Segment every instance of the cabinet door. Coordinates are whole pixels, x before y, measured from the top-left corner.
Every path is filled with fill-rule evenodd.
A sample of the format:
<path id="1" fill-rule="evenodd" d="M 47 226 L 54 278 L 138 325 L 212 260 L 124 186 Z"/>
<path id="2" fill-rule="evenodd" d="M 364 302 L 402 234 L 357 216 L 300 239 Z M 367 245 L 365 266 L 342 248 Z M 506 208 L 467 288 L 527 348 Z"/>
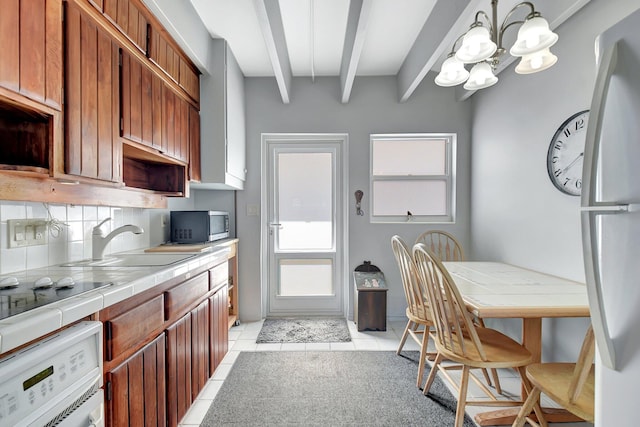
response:
<path id="1" fill-rule="evenodd" d="M 170 427 L 176 427 L 186 413 L 190 406 L 192 401 L 192 395 L 191 374 L 192 370 L 191 359 L 191 344 L 192 340 L 191 327 L 191 314 L 188 314 L 176 322 L 166 330 L 167 348 L 166 358 L 167 362 L 167 425 Z"/>
<path id="2" fill-rule="evenodd" d="M 161 141 L 154 128 L 156 125 L 160 131 L 161 115 L 161 103 L 156 103 L 158 96 L 156 92 L 162 83 L 158 77 L 147 66 L 125 51 L 123 51 L 121 69 L 121 90 L 120 94 L 122 107 L 120 112 L 121 134 L 126 139 L 137 142 L 156 149 L 161 149 Z"/>
<path id="3" fill-rule="evenodd" d="M 166 421 L 165 345 L 165 334 L 161 335 L 114 369 L 106 373 L 105 381 L 106 393 L 106 409 L 107 425 L 112 427 L 129 426 L 151 426 L 166 427 Z"/>
<path id="4" fill-rule="evenodd" d="M 202 302 L 198 307 L 191 311 L 192 345 L 192 394 L 194 400 L 199 393 L 205 386 L 209 378 L 209 357 L 210 353 L 209 338 L 209 299 Z"/>
<path id="5" fill-rule="evenodd" d="M 228 297 L 228 287 L 225 285 L 210 297 L 210 365 L 212 374 L 219 365 L 226 354 L 228 350 L 228 306 L 229 302 Z"/>
<path id="6" fill-rule="evenodd" d="M 164 300 L 164 295 L 159 295 L 155 297 L 136 306 L 136 307 L 110 319 L 105 322 L 105 359 L 109 361 L 113 360 L 142 341 L 156 335 L 163 327 L 164 318 L 163 314 Z"/>
<path id="7" fill-rule="evenodd" d="M 70 174 L 107 181 L 122 182 L 121 162 L 122 149 L 118 134 L 117 126 L 119 119 L 119 47 L 108 34 L 98 27 L 91 17 L 85 14 L 72 2 L 65 2 L 67 9 L 65 22 L 67 42 L 66 57 L 66 91 L 65 126 L 66 172 Z"/>
<path id="8" fill-rule="evenodd" d="M 199 111 L 194 107 L 190 105 L 189 108 L 189 177 L 190 181 L 197 182 L 201 182 L 201 168 L 200 145 L 200 118 Z"/>
<path id="9" fill-rule="evenodd" d="M 3 0 L 0 15 L 0 44 L 2 51 L 0 62 L 0 86 L 22 94 L 32 99 L 46 104 L 60 110 L 62 103 L 62 0 Z"/>
<path id="10" fill-rule="evenodd" d="M 162 152 L 167 155 L 184 162 L 188 161 L 189 139 L 189 104 L 182 98 L 178 95 L 167 85 L 163 83 L 162 92 Z"/>
<path id="11" fill-rule="evenodd" d="M 103 12 L 120 30 L 126 36 L 143 52 L 147 53 L 147 30 L 148 22 L 146 18 L 141 12 L 135 3 L 128 0 L 103 0 Z"/>

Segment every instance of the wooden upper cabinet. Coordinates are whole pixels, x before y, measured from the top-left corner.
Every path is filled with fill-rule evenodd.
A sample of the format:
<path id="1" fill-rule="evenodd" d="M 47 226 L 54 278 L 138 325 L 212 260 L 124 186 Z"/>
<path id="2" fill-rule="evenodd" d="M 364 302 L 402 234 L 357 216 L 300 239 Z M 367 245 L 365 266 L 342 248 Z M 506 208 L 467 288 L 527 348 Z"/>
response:
<path id="1" fill-rule="evenodd" d="M 31 99 L 61 110 L 62 102 L 62 51 L 62 0 L 2 0 L 0 16 L 0 47 L 2 51 L 0 61 L 0 86 L 21 94 Z"/>
<path id="2" fill-rule="evenodd" d="M 121 158 L 122 148 L 118 137 L 119 101 L 119 46 L 92 18 L 86 14 L 73 2 L 65 2 L 66 8 L 65 30 L 67 47 L 66 51 L 65 120 L 66 173 L 105 181 L 122 182 Z"/>
<path id="3" fill-rule="evenodd" d="M 201 167 L 200 144 L 200 118 L 199 111 L 194 107 L 190 105 L 189 108 L 189 180 L 193 182 L 201 182 Z"/>
<path id="4" fill-rule="evenodd" d="M 179 52 L 177 47 L 172 43 L 164 31 L 153 25 L 149 25 L 149 36 L 148 57 L 156 64 L 184 90 L 195 103 L 199 103 L 199 71 Z"/>
<path id="5" fill-rule="evenodd" d="M 162 81 L 152 72 L 150 68 L 125 51 L 124 50 L 122 55 L 121 90 L 121 135 L 126 139 L 140 143 L 158 150 L 162 149 L 162 117 L 161 113 Z"/>
<path id="6" fill-rule="evenodd" d="M 136 47 L 146 54 L 147 52 L 147 42 L 148 22 L 146 17 L 136 3 L 129 0 L 102 0 L 102 12 L 119 28 L 121 32 L 127 36 Z"/>
<path id="7" fill-rule="evenodd" d="M 163 84 L 162 91 L 162 148 L 163 153 L 176 159 L 186 162 L 188 161 L 189 145 L 189 103 L 175 93 L 168 84 Z"/>

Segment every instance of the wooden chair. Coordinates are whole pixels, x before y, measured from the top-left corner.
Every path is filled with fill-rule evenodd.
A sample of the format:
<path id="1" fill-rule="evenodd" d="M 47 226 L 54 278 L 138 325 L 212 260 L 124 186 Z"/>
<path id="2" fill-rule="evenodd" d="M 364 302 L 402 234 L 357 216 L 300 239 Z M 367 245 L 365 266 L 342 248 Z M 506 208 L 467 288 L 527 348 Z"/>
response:
<path id="1" fill-rule="evenodd" d="M 470 376 L 470 368 L 496 369 L 501 368 L 513 368 L 518 371 L 526 388 L 530 387 L 525 374 L 525 367 L 532 362 L 533 355 L 519 343 L 496 330 L 480 326 L 474 323 L 454 282 L 438 257 L 422 243 L 413 246 L 413 256 L 419 279 L 426 287 L 431 315 L 435 330 L 434 341 L 438 352 L 424 388 L 425 396 L 439 371 L 453 383 L 453 380 L 441 362 L 446 359 L 462 365 L 461 378 L 458 389 L 459 393 L 456 414 L 455 427 L 462 427 L 464 420 L 466 405 L 499 406 L 520 406 L 522 402 L 499 400 L 484 386 L 483 390 L 490 396 L 486 400 L 467 400 L 467 393 Z M 538 403 L 534 402 L 533 408 L 537 415 L 542 414 Z"/>
<path id="2" fill-rule="evenodd" d="M 463 247 L 452 234 L 442 230 L 429 230 L 419 235 L 415 243 L 422 243 L 434 254 L 442 261 L 465 261 Z M 499 379 L 498 373 L 494 368 L 491 372 L 495 388 L 498 394 L 502 394 L 502 391 Z M 492 382 L 489 377 L 486 369 L 483 369 L 483 374 L 488 385 L 492 386 Z M 485 326 L 482 319 L 478 318 L 473 320 L 483 328 Z"/>
<path id="3" fill-rule="evenodd" d="M 595 378 L 593 361 L 595 349 L 593 329 L 589 325 L 578 359 L 576 363 L 539 363 L 530 365 L 526 369 L 526 376 L 533 386 L 532 390 L 528 392 L 528 397 L 513 424 L 514 427 L 522 427 L 526 421 L 535 426 L 547 426 L 546 420 L 539 418 L 537 423 L 529 417 L 534 404 L 538 403 L 542 392 L 568 411 L 590 422 L 594 422 L 594 384 Z"/>
<path id="4" fill-rule="evenodd" d="M 410 250 L 400 236 L 394 235 L 391 240 L 392 247 L 400 272 L 403 287 L 407 303 L 406 314 L 408 321 L 403 333 L 398 349 L 396 353 L 400 354 L 408 336 L 411 336 L 414 341 L 420 346 L 420 355 L 417 378 L 417 388 L 421 386 L 427 354 L 427 349 L 432 321 L 431 323 L 429 309 L 427 303 L 426 289 L 422 288 L 421 284 L 416 275 L 416 268 Z"/>
<path id="5" fill-rule="evenodd" d="M 441 230 L 430 230 L 420 234 L 414 243 L 422 243 L 434 254 L 442 261 L 464 261 L 464 255 L 462 247 L 452 234 Z"/>

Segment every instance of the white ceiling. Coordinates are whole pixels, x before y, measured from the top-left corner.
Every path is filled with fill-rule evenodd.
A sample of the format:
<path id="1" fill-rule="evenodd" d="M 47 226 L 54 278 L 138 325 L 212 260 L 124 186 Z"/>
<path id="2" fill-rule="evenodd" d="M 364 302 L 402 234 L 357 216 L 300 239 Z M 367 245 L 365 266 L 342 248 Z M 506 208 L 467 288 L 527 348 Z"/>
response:
<path id="1" fill-rule="evenodd" d="M 407 99 L 429 70 L 438 70 L 456 38 L 469 27 L 477 10 L 484 10 L 491 17 L 491 0 L 190 0 L 212 37 L 226 39 L 245 76 L 276 76 L 282 91 L 286 86 L 287 76 L 351 76 L 351 84 L 355 76 L 398 76 L 401 99 Z M 549 22 L 551 27 L 556 28 L 590 0 L 536 0 L 535 7 Z M 508 11 L 519 1 L 515 0 L 501 0 L 498 9 L 498 21 L 502 22 Z M 516 26 L 507 30 L 505 37 L 505 48 L 509 48 L 517 33 Z M 512 19 L 523 19 L 529 8 L 518 8 Z M 512 61 L 506 60 L 499 68 L 498 73 Z M 504 59 L 511 59 L 507 53 Z"/>

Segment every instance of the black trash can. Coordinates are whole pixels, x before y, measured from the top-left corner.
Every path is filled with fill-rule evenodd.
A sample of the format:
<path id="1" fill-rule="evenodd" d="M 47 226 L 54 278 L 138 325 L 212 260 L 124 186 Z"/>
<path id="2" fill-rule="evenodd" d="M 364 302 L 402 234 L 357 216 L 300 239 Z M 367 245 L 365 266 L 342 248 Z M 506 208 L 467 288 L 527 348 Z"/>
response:
<path id="1" fill-rule="evenodd" d="M 353 273 L 354 283 L 354 321 L 357 325 L 357 331 L 371 330 L 386 331 L 387 303 L 387 292 L 388 290 L 384 276 L 380 269 L 374 265 L 369 261 L 365 261 L 362 265 L 358 266 Z"/>

